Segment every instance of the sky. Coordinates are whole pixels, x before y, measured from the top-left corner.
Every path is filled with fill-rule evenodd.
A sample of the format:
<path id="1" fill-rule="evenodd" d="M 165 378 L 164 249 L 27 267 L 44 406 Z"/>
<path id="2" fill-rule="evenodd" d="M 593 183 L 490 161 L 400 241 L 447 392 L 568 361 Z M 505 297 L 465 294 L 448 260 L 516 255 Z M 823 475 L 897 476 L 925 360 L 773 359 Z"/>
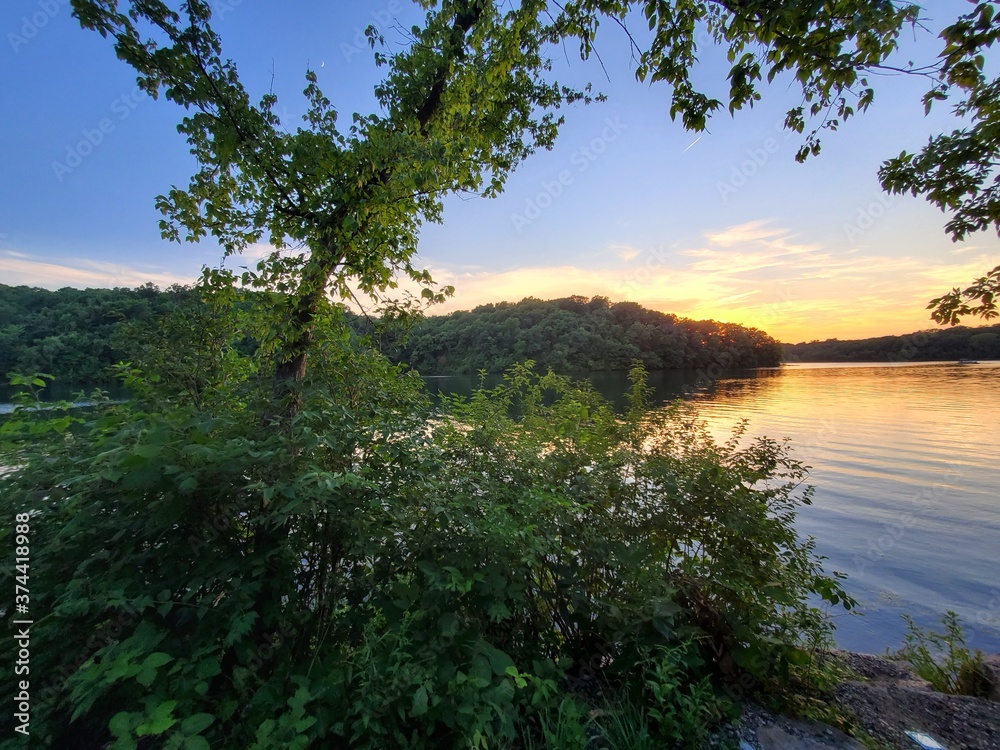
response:
<path id="1" fill-rule="evenodd" d="M 925 116 L 921 100 L 928 83 L 913 76 L 878 77 L 873 108 L 824 137 L 822 154 L 800 165 L 793 159 L 802 137 L 782 129 L 785 111 L 800 100 L 788 78 L 778 78 L 752 110 L 715 115 L 705 133 L 691 134 L 669 118 L 669 90 L 636 81 L 625 36 L 610 26 L 597 39 L 602 62 L 580 60 L 573 50 L 554 49 L 554 75 L 567 83 L 593 82 L 607 102 L 569 107 L 555 148 L 535 154 L 509 179 L 504 195 L 492 200 L 456 196 L 447 200 L 443 223 L 422 229 L 417 263 L 457 291 L 435 314 L 503 300 L 601 295 L 692 318 L 708 318 L 758 327 L 784 342 L 897 334 L 932 328 L 926 301 L 1000 264 L 1000 239 L 991 231 L 954 244 L 943 230 L 947 216 L 920 198 L 883 194 L 876 178 L 880 162 L 956 125 L 945 105 Z M 186 183 L 196 167 L 176 126 L 184 111 L 136 91 L 134 72 L 116 58 L 110 41 L 80 29 L 66 0 L 12 0 L 0 6 L 0 145 L 0 283 L 49 288 L 192 284 L 202 267 L 222 264 L 222 251 L 210 241 L 181 245 L 160 239 L 155 196 Z M 315 69 L 324 92 L 342 114 L 372 111 L 379 74 L 361 31 L 372 23 L 391 41 L 402 39 L 392 26 L 409 26 L 420 17 L 411 0 L 356 2 L 216 0 L 215 25 L 251 94 L 275 90 L 283 122 L 294 123 L 305 109 L 301 93 L 307 68 Z M 941 45 L 934 35 L 968 7 L 968 2 L 929 2 L 924 13 L 929 32 L 905 33 L 897 63 L 931 61 Z M 718 50 L 706 50 L 696 76 L 720 93 L 726 91 L 726 61 Z M 267 249 L 259 247 L 225 266 L 252 265 Z"/>

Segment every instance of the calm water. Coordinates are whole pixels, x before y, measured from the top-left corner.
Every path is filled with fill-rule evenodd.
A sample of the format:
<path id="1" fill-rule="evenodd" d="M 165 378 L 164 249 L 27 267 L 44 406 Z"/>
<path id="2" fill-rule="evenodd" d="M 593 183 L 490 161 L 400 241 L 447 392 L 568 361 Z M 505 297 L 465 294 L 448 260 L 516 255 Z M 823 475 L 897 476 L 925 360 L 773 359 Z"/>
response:
<path id="1" fill-rule="evenodd" d="M 938 363 L 910 365 L 790 365 L 783 368 L 732 373 L 711 382 L 686 373 L 650 373 L 650 383 L 660 403 L 682 396 L 694 402 L 716 436 L 723 439 L 739 419 L 749 419 L 748 436 L 790 437 L 798 459 L 812 468 L 810 481 L 817 487 L 813 505 L 801 510 L 798 521 L 800 532 L 817 538 L 817 551 L 828 558 L 827 569 L 848 573 L 847 589 L 860 603 L 863 616 L 838 616 L 837 643 L 847 649 L 877 653 L 900 646 L 906 628 L 900 616 L 906 612 L 923 625 L 935 625 L 945 610 L 956 610 L 966 624 L 971 646 L 1000 653 L 1000 389 L 1000 361 L 973 365 Z M 590 374 L 595 387 L 621 408 L 628 378 L 619 372 Z M 469 393 L 479 379 L 457 376 L 426 379 L 431 391 Z"/>
<path id="2" fill-rule="evenodd" d="M 710 383 L 698 383 L 690 374 L 651 373 L 651 383 L 661 401 L 682 396 L 694 401 L 716 435 L 723 438 L 739 419 L 749 419 L 749 436 L 790 437 L 799 460 L 812 467 L 811 482 L 817 487 L 813 505 L 799 512 L 799 532 L 817 537 L 817 552 L 828 557 L 827 568 L 848 573 L 847 589 L 860 603 L 863 616 L 839 615 L 837 638 L 843 648 L 877 653 L 901 645 L 905 627 L 900 615 L 907 612 L 923 625 L 934 625 L 946 610 L 956 610 L 966 624 L 970 644 L 986 651 L 1000 651 L 1000 361 L 975 365 L 936 364 L 902 365 L 799 365 L 734 374 Z M 627 382 L 620 373 L 591 375 L 596 388 L 620 405 Z M 468 378 L 427 379 L 432 390 L 467 392 L 473 382 Z"/>
<path id="3" fill-rule="evenodd" d="M 118 382 L 104 383 L 96 386 L 92 385 L 77 386 L 56 381 L 48 384 L 40 393 L 40 398 L 43 402 L 68 401 L 79 406 L 85 406 L 89 404 L 89 396 L 97 388 L 105 391 L 112 400 L 125 400 L 130 396 L 125 388 Z M 11 402 L 12 395 L 19 390 L 5 384 L 0 384 L 0 415 L 9 414 L 15 408 Z"/>

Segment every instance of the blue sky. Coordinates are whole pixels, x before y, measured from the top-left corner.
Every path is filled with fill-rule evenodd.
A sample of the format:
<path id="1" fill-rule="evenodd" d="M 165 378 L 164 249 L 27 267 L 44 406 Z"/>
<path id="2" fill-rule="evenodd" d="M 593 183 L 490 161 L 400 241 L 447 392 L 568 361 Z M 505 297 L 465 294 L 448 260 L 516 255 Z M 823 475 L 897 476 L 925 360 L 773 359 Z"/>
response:
<path id="1" fill-rule="evenodd" d="M 717 116 L 700 138 L 669 121 L 667 89 L 636 82 L 623 35 L 608 27 L 597 41 L 606 69 L 556 49 L 556 77 L 571 83 L 592 80 L 608 102 L 571 108 L 555 149 L 534 155 L 510 180 L 505 194 L 496 200 L 448 199 L 443 225 L 424 228 L 419 257 L 440 282 L 456 285 L 456 296 L 438 310 L 466 309 L 482 302 L 580 294 L 632 300 L 670 313 L 755 325 L 786 341 L 901 333 L 929 327 L 926 300 L 1000 263 L 1000 243 L 992 232 L 955 245 L 942 231 L 946 216 L 917 198 L 884 196 L 875 177 L 881 161 L 954 125 L 945 105 L 925 118 L 920 100 L 927 82 L 904 76 L 879 78 L 873 109 L 825 137 L 822 155 L 800 166 L 793 159 L 801 138 L 780 129 L 786 108 L 797 103 L 796 89 L 780 78 L 753 110 Z M 8 1 L 0 9 L 0 42 L 3 174 L 0 208 L 0 282 L 53 288 L 191 282 L 204 264 L 218 265 L 222 253 L 210 243 L 180 246 L 160 240 L 154 198 L 174 184 L 185 185 L 194 165 L 175 127 L 182 113 L 175 105 L 136 93 L 133 71 L 116 59 L 109 41 L 79 28 L 64 0 Z M 358 32 L 372 22 L 394 39 L 391 23 L 411 24 L 418 16 L 410 0 L 345 3 L 292 0 L 278 4 L 249 0 L 216 2 L 216 26 L 247 87 L 259 94 L 272 86 L 290 123 L 303 110 L 303 73 L 313 66 L 327 95 L 342 113 L 370 111 L 379 74 Z M 932 34 L 907 35 L 899 60 L 929 61 L 939 48 Z M 698 75 L 722 93 L 725 89 L 725 60 L 718 51 L 707 51 Z M 926 9 L 927 26 L 938 30 L 966 8 L 965 2 L 936 2 Z"/>

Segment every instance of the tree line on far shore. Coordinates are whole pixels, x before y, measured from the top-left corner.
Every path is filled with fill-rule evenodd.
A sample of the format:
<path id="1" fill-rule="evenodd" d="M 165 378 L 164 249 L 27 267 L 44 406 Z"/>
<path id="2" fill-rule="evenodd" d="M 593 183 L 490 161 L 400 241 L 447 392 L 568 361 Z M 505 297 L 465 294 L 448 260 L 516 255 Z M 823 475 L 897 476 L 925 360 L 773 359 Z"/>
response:
<path id="1" fill-rule="evenodd" d="M 138 323 L 154 321 L 180 304 L 197 304 L 199 294 L 185 287 L 173 286 L 163 292 L 151 283 L 135 288 L 93 288 L 82 290 L 69 287 L 53 291 L 33 287 L 0 285 L 0 376 L 13 371 L 24 373 L 44 372 L 53 374 L 66 383 L 94 385 L 111 380 L 111 366 L 125 357 L 126 346 L 120 339 L 120 324 L 126 321 Z"/>
<path id="2" fill-rule="evenodd" d="M 832 339 L 783 345 L 785 358 L 789 362 L 875 362 L 942 361 L 966 359 L 989 360 L 1000 360 L 1000 325 L 975 327 L 959 326 L 936 330 L 929 330 L 898 336 L 887 336 L 856 340 L 844 340 Z"/>
<path id="3" fill-rule="evenodd" d="M 469 373 L 483 370 L 493 373 L 503 372 L 518 362 L 533 360 L 542 370 L 551 369 L 556 372 L 625 371 L 637 360 L 648 370 L 695 369 L 717 364 L 727 368 L 776 367 L 781 361 L 781 344 L 761 330 L 712 320 L 695 321 L 645 308 L 634 302 L 612 302 L 606 297 L 573 296 L 554 300 L 526 298 L 517 303 L 503 302 L 479 306 L 472 310 L 420 319 L 402 342 L 389 346 L 385 353 L 425 374 Z"/>
<path id="4" fill-rule="evenodd" d="M 505 371 L 516 363 L 532 359 L 540 369 L 558 372 L 624 371 L 637 360 L 648 370 L 696 369 L 712 365 L 733 369 L 777 366 L 782 362 L 880 362 L 1000 359 L 1000 325 L 970 328 L 964 326 L 859 340 L 830 340 L 783 344 L 758 329 L 714 321 L 695 321 L 648 309 L 634 302 L 612 302 L 603 297 L 574 296 L 555 300 L 526 299 L 480 306 L 472 310 L 417 319 L 408 330 L 344 312 L 350 327 L 357 336 L 373 335 L 385 355 L 426 375 Z M 176 308 L 202 304 L 197 291 L 177 285 L 161 291 L 153 283 L 138 288 L 49 290 L 0 284 L 0 374 L 49 372 L 65 383 L 93 385 L 110 381 L 114 364 L 133 355 L 136 325 L 151 324 Z M 248 354 L 255 344 L 249 340 L 240 348 Z"/>
<path id="5" fill-rule="evenodd" d="M 650 370 L 697 368 L 716 363 L 728 368 L 775 366 L 781 362 L 780 344 L 760 330 L 712 321 L 692 321 L 641 307 L 633 302 L 612 303 L 605 297 L 573 297 L 549 301 L 533 299 L 485 305 L 472 310 L 420 319 L 407 331 L 345 312 L 354 334 L 378 336 L 384 354 L 425 374 L 504 371 L 519 361 L 534 360 L 540 368 L 559 372 L 626 371 L 636 359 Z M 47 372 L 70 384 L 95 384 L 109 381 L 113 364 L 130 356 L 134 335 L 124 333 L 123 323 L 151 322 L 180 306 L 201 304 L 195 291 L 175 285 L 163 291 L 151 284 L 134 289 L 62 289 L 58 291 L 0 285 L 0 372 Z"/>

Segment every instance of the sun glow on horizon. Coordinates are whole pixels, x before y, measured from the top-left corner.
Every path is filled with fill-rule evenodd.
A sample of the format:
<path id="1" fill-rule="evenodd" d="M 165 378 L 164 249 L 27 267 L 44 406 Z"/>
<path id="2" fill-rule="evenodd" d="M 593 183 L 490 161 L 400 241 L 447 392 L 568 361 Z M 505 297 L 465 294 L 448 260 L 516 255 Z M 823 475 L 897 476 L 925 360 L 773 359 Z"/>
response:
<path id="1" fill-rule="evenodd" d="M 762 219 L 705 233 L 698 247 L 645 248 L 616 245 L 608 248 L 607 262 L 598 267 L 559 266 L 523 267 L 503 271 L 432 269 L 438 281 L 456 286 L 455 297 L 431 312 L 440 314 L 501 301 L 518 301 L 526 297 L 550 299 L 574 295 L 608 297 L 612 302 L 633 301 L 648 308 L 693 319 L 710 319 L 757 328 L 786 343 L 832 338 L 847 339 L 903 334 L 935 327 L 926 309 L 928 301 L 956 285 L 964 285 L 998 262 L 997 257 L 968 248 L 931 263 L 913 256 L 895 257 L 857 253 L 836 254 L 814 242 L 804 242 L 789 230 Z"/>
<path id="2" fill-rule="evenodd" d="M 502 301 L 517 302 L 527 297 L 551 299 L 573 296 L 604 296 L 613 302 L 631 301 L 651 309 L 695 320 L 711 319 L 756 328 L 785 343 L 836 338 L 841 340 L 908 333 L 935 328 L 926 309 L 927 301 L 957 285 L 966 285 L 1000 260 L 974 247 L 961 247 L 933 262 L 913 256 L 893 257 L 855 252 L 837 253 L 764 219 L 705 232 L 697 246 L 637 247 L 620 244 L 609 245 L 601 257 L 587 265 L 523 266 L 500 270 L 425 262 L 437 283 L 456 287 L 455 296 L 427 311 L 437 315 Z M 0 273 L 6 283 L 56 288 L 67 286 L 137 286 L 150 281 L 164 287 L 174 283 L 193 283 L 200 275 L 193 262 L 190 277 L 151 266 L 141 268 L 77 258 L 42 260 L 13 248 L 0 249 Z M 255 247 L 233 261 L 235 265 L 251 265 L 271 249 Z M 420 292 L 403 279 L 396 294 Z"/>

